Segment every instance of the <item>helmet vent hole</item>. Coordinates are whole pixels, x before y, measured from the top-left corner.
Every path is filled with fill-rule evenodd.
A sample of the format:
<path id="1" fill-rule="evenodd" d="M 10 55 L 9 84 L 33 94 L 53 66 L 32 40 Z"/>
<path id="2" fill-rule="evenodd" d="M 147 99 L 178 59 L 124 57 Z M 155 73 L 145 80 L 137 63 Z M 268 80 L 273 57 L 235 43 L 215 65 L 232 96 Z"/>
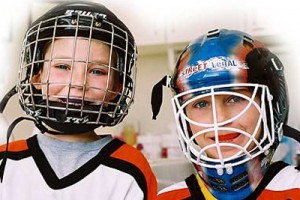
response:
<path id="1" fill-rule="evenodd" d="M 215 30 L 208 31 L 207 36 L 207 38 L 216 37 L 218 37 L 220 32 L 220 29 L 213 29 Z"/>
<path id="2" fill-rule="evenodd" d="M 244 36 L 243 39 L 243 46 L 248 49 L 253 49 L 253 41 L 254 43 L 253 39 L 250 38 L 246 36 Z"/>
<path id="3" fill-rule="evenodd" d="M 102 23 L 100 22 L 95 22 L 95 27 L 101 27 Z"/>

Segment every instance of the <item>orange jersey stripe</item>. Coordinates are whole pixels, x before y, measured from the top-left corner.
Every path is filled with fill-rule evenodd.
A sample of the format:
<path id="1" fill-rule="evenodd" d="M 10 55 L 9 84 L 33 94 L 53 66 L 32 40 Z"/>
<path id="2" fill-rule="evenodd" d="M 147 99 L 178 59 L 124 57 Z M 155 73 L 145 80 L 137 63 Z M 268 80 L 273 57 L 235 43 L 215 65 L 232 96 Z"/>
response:
<path id="1" fill-rule="evenodd" d="M 8 147 L 8 151 L 11 152 L 15 152 L 27 150 L 28 148 L 26 140 L 20 140 L 16 141 L 9 143 Z M 0 147 L 0 152 L 4 152 L 6 149 L 6 144 L 2 145 Z"/>
<path id="2" fill-rule="evenodd" d="M 131 163 L 140 169 L 144 175 L 145 178 L 148 185 L 147 184 L 148 192 L 148 197 L 147 199 L 151 200 L 155 200 L 157 196 L 157 186 L 156 179 L 154 175 L 148 162 L 142 153 L 136 153 L 137 149 L 127 144 L 124 144 L 116 151 L 112 154 L 111 155 L 112 157 L 129 162 Z"/>

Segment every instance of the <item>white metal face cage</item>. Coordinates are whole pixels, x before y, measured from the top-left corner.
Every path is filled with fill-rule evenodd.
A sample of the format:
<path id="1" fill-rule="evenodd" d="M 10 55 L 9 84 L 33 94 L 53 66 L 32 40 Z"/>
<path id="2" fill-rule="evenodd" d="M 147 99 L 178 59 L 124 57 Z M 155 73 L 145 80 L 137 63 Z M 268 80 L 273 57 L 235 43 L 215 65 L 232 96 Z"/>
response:
<path id="1" fill-rule="evenodd" d="M 275 140 L 274 122 L 273 120 L 272 97 L 267 86 L 256 84 L 243 83 L 239 84 L 232 84 L 220 85 L 189 90 L 175 95 L 172 100 L 175 117 L 176 125 L 180 143 L 185 156 L 192 162 L 203 167 L 219 169 L 224 168 L 230 168 L 246 162 L 261 154 L 266 153 Z M 236 115 L 222 121 L 217 121 L 217 112 L 215 102 L 216 95 L 231 95 L 242 99 L 248 102 L 246 106 Z M 190 104 L 202 98 L 207 98 L 211 98 L 211 103 L 212 123 L 206 123 L 199 120 L 193 120 L 187 116 L 186 107 Z M 239 119 L 244 114 L 247 112 L 251 105 L 260 114 L 253 132 L 247 132 L 244 130 L 232 127 L 229 124 Z M 249 139 L 244 145 L 235 144 L 225 141 L 219 141 L 218 136 L 220 132 L 233 132 L 244 135 Z M 208 134 L 209 132 L 214 134 L 215 142 L 209 145 L 200 147 L 196 141 L 198 136 Z M 246 87 L 253 91 L 251 97 L 241 94 L 230 88 L 239 88 L 242 87 Z M 238 151 L 229 157 L 223 157 L 222 152 L 222 147 L 229 147 Z M 206 152 L 210 149 L 216 149 L 217 155 L 215 158 L 209 157 Z M 191 125 L 201 128 L 201 130 L 195 133 L 191 133 Z M 259 94 L 260 104 L 259 104 L 253 100 Z M 248 148 L 251 143 L 256 145 L 251 149 Z M 210 116 L 202 116 L 198 119 L 204 118 Z M 261 133 L 258 131 L 261 126 Z M 271 130 L 267 128 L 271 126 Z"/>

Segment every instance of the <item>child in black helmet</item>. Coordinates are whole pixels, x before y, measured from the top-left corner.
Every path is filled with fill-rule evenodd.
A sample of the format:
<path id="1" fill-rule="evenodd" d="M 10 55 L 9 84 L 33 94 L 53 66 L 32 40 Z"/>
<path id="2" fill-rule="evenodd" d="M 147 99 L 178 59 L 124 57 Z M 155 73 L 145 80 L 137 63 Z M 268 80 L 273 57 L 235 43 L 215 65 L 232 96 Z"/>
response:
<path id="1" fill-rule="evenodd" d="M 27 199 L 34 200 L 41 199 L 70 199 L 74 200 L 123 199 L 156 199 L 157 186 L 155 177 L 145 157 L 136 149 L 108 135 L 98 135 L 93 131 L 100 126 L 113 126 L 121 122 L 128 112 L 129 106 L 133 102 L 135 82 L 136 59 L 137 53 L 134 39 L 128 28 L 110 11 L 100 4 L 83 2 L 68 2 L 59 5 L 50 10 L 34 22 L 27 31 L 24 40 L 21 55 L 17 84 L 1 103 L 1 112 L 10 96 L 17 92 L 23 109 L 30 118 L 22 117 L 13 122 L 8 132 L 8 138 L 11 133 L 12 128 L 20 121 L 24 119 L 32 120 L 43 134 L 37 134 L 25 140 L 15 141 L 1 147 L 1 155 L 2 161 L 0 167 L 1 176 L 0 193 L 0 199 L 14 200 Z"/>
<path id="2" fill-rule="evenodd" d="M 300 199 L 300 172 L 296 169 L 281 161 L 272 163 L 272 157 L 284 133 L 300 133 L 286 125 L 289 107 L 287 89 L 284 74 L 284 68 L 277 56 L 272 53 L 261 43 L 246 33 L 235 30 L 220 29 L 211 31 L 191 42 L 180 55 L 170 83 L 174 93 L 173 102 L 175 120 L 179 139 L 183 152 L 190 162 L 194 165 L 196 172 L 181 182 L 168 187 L 160 191 L 158 196 L 158 200 L 199 199 L 220 199 L 224 200 L 259 199 Z"/>

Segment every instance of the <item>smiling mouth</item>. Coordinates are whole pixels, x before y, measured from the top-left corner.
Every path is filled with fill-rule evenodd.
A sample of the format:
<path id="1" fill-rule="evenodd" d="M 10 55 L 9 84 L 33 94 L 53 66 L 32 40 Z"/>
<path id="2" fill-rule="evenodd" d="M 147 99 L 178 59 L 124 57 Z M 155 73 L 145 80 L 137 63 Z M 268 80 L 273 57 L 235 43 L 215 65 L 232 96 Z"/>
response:
<path id="1" fill-rule="evenodd" d="M 84 105 L 90 105 L 93 103 L 89 101 L 83 101 L 82 99 L 70 98 L 69 99 L 65 98 L 59 98 L 59 102 L 61 103 L 70 104 L 77 106 L 81 106 L 83 102 Z"/>
<path id="2" fill-rule="evenodd" d="M 228 133 L 230 134 L 220 135 L 218 137 L 220 142 L 230 142 L 236 138 L 241 134 L 238 133 Z M 211 138 L 215 141 L 216 138 L 215 137 Z"/>

